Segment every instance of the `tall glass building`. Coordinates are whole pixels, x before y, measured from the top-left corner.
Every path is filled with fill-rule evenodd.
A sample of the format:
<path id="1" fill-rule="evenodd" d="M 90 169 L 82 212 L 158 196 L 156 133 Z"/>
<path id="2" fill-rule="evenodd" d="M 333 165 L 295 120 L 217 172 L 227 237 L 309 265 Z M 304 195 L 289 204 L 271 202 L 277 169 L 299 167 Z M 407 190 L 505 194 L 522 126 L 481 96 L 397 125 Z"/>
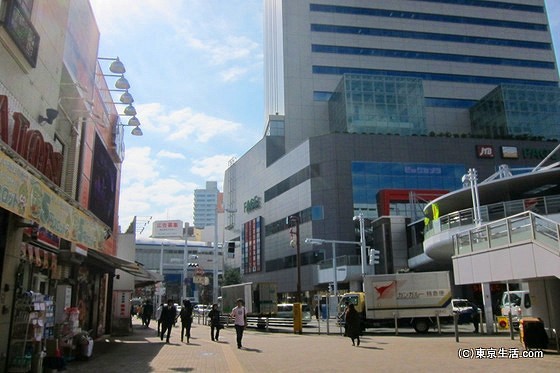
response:
<path id="1" fill-rule="evenodd" d="M 544 0 L 376 0 L 265 0 L 265 137 L 227 169 L 224 186 L 226 206 L 235 204 L 237 225 L 227 232 L 226 239 L 242 239 L 240 232 L 256 218 L 262 226 L 260 240 L 243 246 L 252 258 L 259 258 L 258 270 L 244 272 L 244 281 L 277 281 L 280 292 L 293 295 L 297 280 L 296 239 L 299 235 L 302 290 L 308 294 L 327 287 L 329 280 L 320 279 L 317 263 L 333 256 L 330 248 L 315 248 L 304 243 L 305 238 L 350 241 L 360 240 L 354 217 L 360 213 L 371 220 L 386 216 L 399 216 L 409 222 L 417 218 L 418 206 L 442 194 L 462 187 L 461 178 L 469 168 L 475 167 L 481 179 L 491 176 L 503 163 L 512 168 L 535 166 L 540 160 L 532 155 L 545 155 L 554 148 L 559 137 L 559 78 Z M 406 268 L 407 237 L 405 232 L 401 244 L 386 249 L 385 257 L 406 258 L 383 266 L 383 271 L 392 272 Z M 335 254 L 350 257 L 361 254 L 355 245 L 340 245 Z M 356 288 L 357 280 L 348 271 L 338 288 Z M 263 202 L 256 208 L 246 212 L 242 204 L 256 197 Z M 385 238 L 398 228 L 388 225 L 382 229 Z"/>

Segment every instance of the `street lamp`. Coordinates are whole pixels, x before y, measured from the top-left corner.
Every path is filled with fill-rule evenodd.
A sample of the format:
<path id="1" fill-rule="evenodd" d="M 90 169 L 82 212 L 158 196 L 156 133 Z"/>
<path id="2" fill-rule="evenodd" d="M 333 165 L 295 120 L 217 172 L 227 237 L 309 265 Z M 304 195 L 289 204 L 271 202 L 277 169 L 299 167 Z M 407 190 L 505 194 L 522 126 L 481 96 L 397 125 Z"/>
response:
<path id="1" fill-rule="evenodd" d="M 479 197 L 478 193 L 477 178 L 477 172 L 474 168 L 470 168 L 467 174 L 463 175 L 461 180 L 466 187 L 467 183 L 469 187 L 470 186 L 473 204 L 473 221 L 476 227 L 481 225 L 482 221 L 481 217 Z"/>
<path id="2" fill-rule="evenodd" d="M 296 231 L 293 233 L 290 229 L 290 233 L 295 235 L 296 239 L 291 241 L 290 245 L 296 249 L 296 256 L 297 278 L 296 303 L 301 303 L 301 278 L 300 247 L 300 233 L 299 229 L 300 221 L 299 216 L 295 215 L 288 216 L 288 222 L 292 228 L 294 223 Z"/>
<path id="3" fill-rule="evenodd" d="M 218 291 L 219 293 L 218 284 L 218 269 L 217 265 L 218 261 L 218 196 L 216 193 L 216 202 L 214 210 L 214 240 L 213 247 L 213 290 L 212 294 L 213 300 L 213 304 L 216 304 L 218 301 Z"/>
<path id="4" fill-rule="evenodd" d="M 362 291 L 366 292 L 365 291 L 365 286 L 366 264 L 366 250 L 365 229 L 364 218 L 363 213 L 361 213 L 353 218 L 354 221 L 359 220 L 360 237 L 361 255 L 361 262 L 362 282 Z"/>

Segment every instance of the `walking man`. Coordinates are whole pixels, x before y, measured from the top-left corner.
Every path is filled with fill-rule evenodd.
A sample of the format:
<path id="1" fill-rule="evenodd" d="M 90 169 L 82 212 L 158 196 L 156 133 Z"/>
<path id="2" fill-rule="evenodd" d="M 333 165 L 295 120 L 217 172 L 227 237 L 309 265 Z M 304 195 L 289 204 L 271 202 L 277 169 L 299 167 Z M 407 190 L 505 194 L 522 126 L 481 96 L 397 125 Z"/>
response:
<path id="1" fill-rule="evenodd" d="M 160 337 L 163 342 L 164 335 L 167 331 L 166 339 L 166 343 L 169 343 L 170 335 L 173 324 L 176 322 L 177 316 L 177 310 L 174 305 L 173 300 L 169 299 L 167 305 L 162 309 L 161 316 L 162 328 Z"/>
<path id="2" fill-rule="evenodd" d="M 237 347 L 240 349 L 242 348 L 242 344 L 243 332 L 247 324 L 246 309 L 245 309 L 243 300 L 240 297 L 237 301 L 237 305 L 232 311 L 230 315 L 234 320 L 234 324 L 236 332 Z"/>
<path id="3" fill-rule="evenodd" d="M 222 328 L 221 321 L 220 319 L 221 315 L 217 304 L 213 304 L 211 310 L 208 314 L 208 318 L 210 319 L 211 335 L 211 340 L 214 341 L 218 342 L 219 338 L 220 329 Z"/>
<path id="4" fill-rule="evenodd" d="M 181 330 L 181 341 L 182 343 L 185 335 L 187 338 L 187 343 L 189 343 L 191 335 L 192 317 L 192 306 L 189 300 L 183 300 L 183 307 L 181 308 L 180 315 L 182 327 Z"/>
<path id="5" fill-rule="evenodd" d="M 157 322 L 157 335 L 159 338 L 161 331 L 161 315 L 162 311 L 166 304 L 162 303 L 156 308 L 155 318 Z"/>

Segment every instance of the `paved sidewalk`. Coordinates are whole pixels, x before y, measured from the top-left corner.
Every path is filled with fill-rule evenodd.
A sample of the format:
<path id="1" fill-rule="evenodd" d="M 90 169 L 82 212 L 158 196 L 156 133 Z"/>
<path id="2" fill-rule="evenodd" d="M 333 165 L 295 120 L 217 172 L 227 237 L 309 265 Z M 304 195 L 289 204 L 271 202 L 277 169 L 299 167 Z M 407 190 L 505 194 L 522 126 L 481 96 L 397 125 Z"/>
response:
<path id="1" fill-rule="evenodd" d="M 463 335 L 457 344 L 453 335 L 439 335 L 432 333 L 425 335 L 364 335 L 360 347 L 352 347 L 350 339 L 338 335 L 298 334 L 260 331 L 255 329 L 246 330 L 243 341 L 244 349 L 236 349 L 235 330 L 231 327 L 221 331 L 219 343 L 211 342 L 209 326 L 193 324 L 191 343 L 180 342 L 180 328 L 173 328 L 170 345 L 156 337 L 156 329 L 143 327 L 135 319 L 133 335 L 121 338 L 113 338 L 95 343 L 93 357 L 86 361 L 73 361 L 68 364 L 68 371 L 84 373 L 133 372 L 337 372 L 345 371 L 360 372 L 401 372 L 405 370 L 417 372 L 432 371 L 474 372 L 479 371 L 522 372 L 557 372 L 560 366 L 560 355 L 549 349 L 542 358 L 515 358 L 515 352 L 523 353 L 519 339 L 512 341 L 508 335 L 491 336 Z M 499 352 L 504 347 L 505 357 L 488 358 L 494 351 Z M 477 347 L 484 358 L 473 358 Z"/>

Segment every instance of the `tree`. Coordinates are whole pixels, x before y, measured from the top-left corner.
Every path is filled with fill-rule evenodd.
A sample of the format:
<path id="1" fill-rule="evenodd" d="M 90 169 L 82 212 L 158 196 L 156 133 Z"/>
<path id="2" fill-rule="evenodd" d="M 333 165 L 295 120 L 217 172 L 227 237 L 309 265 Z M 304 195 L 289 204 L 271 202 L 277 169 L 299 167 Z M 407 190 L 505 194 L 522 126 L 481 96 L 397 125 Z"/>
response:
<path id="1" fill-rule="evenodd" d="M 237 284 L 241 283 L 241 276 L 240 269 L 238 268 L 226 268 L 225 267 L 224 272 L 223 280 L 221 285 L 223 286 Z"/>

